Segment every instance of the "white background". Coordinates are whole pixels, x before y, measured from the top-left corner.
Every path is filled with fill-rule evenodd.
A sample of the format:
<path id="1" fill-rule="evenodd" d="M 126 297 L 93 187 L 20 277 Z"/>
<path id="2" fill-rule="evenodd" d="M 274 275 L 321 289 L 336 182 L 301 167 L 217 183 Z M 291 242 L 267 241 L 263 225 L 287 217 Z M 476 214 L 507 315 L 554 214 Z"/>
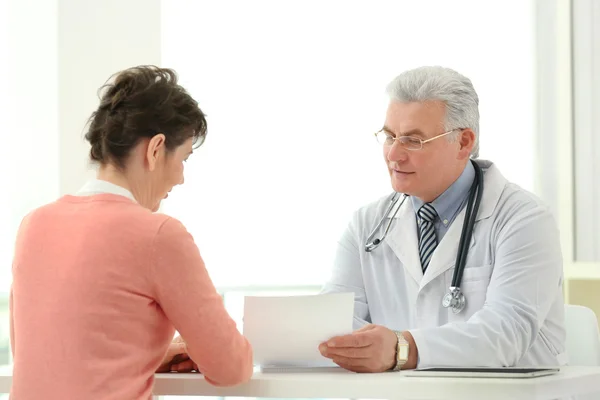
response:
<path id="1" fill-rule="evenodd" d="M 8 288 L 11 280 L 10 269 L 12 254 L 10 247 L 13 235 L 9 221 L 10 217 L 9 200 L 10 192 L 6 193 L 0 194 L 0 286 Z M 0 55 L 8 53 L 8 23 L 7 0 L 0 0 Z M 8 91 L 4 89 L 0 89 L 0 121 L 4 121 L 0 126 L 0 130 L 2 136 L 10 135 L 10 128 L 6 124 L 8 117 Z M 7 174 L 7 169 L 13 160 L 9 158 L 11 152 L 7 145 L 6 140 L 2 140 L 3 144 L 0 144 L 0 168 Z M 8 76 L 8 58 L 0 56 L 0 76 L 4 77 Z M 9 189 L 7 184 L 4 189 Z"/>
<path id="2" fill-rule="evenodd" d="M 481 157 L 495 161 L 505 176 L 529 190 L 534 190 L 535 132 L 534 22 L 532 1 L 515 0 L 502 2 L 464 1 L 228 1 L 194 1 L 172 0 L 162 3 L 162 66 L 176 68 L 183 82 L 208 116 L 209 138 L 186 165 L 186 184 L 174 191 L 165 204 L 164 211 L 181 219 L 194 235 L 216 285 L 283 284 L 319 284 L 327 277 L 338 238 L 355 209 L 391 191 L 381 151 L 371 135 L 383 125 L 386 105 L 385 85 L 403 70 L 423 65 L 443 65 L 457 70 L 472 79 L 480 98 L 481 128 Z"/>

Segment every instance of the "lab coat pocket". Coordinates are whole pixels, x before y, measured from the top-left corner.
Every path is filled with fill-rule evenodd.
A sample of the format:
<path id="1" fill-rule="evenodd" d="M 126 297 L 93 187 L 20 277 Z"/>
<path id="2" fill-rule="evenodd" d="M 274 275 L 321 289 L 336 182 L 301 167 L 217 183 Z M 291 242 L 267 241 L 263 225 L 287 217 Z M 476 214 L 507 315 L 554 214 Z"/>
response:
<path id="1" fill-rule="evenodd" d="M 462 292 L 465 296 L 466 302 L 466 306 L 464 310 L 458 314 L 453 314 L 451 310 L 449 310 L 449 321 L 462 321 L 466 320 L 476 312 L 482 308 L 485 302 L 487 290 L 489 285 L 493 268 L 493 265 L 486 265 L 479 267 L 469 267 L 464 270 L 460 287 Z"/>
<path id="2" fill-rule="evenodd" d="M 486 291 L 490 280 L 492 271 L 494 266 L 490 264 L 491 265 L 487 265 L 479 267 L 466 267 L 463 272 L 461 287 L 465 288 L 467 287 L 471 287 L 475 289 L 483 287 Z"/>

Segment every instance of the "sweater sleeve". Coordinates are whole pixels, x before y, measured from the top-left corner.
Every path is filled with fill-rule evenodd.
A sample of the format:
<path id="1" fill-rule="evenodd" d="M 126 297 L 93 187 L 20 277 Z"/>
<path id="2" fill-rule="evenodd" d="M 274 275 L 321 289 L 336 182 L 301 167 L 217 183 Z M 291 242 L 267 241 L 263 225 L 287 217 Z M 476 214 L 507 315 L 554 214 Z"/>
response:
<path id="1" fill-rule="evenodd" d="M 154 285 L 156 299 L 167 317 L 186 342 L 189 355 L 198 366 L 208 382 L 218 386 L 226 386 L 239 384 L 249 380 L 253 371 L 253 355 L 251 346 L 247 340 L 239 331 L 224 306 L 222 298 L 217 292 L 209 276 L 194 240 L 181 223 L 175 219 L 169 217 L 162 225 L 156 235 L 153 248 L 154 253 L 150 277 Z"/>

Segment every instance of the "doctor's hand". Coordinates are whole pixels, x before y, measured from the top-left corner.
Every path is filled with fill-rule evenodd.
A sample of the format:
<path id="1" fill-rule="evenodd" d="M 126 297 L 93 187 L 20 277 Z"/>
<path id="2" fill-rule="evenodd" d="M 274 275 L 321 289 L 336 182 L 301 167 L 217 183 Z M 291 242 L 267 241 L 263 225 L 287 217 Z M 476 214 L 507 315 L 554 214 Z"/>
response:
<path id="1" fill-rule="evenodd" d="M 396 356 L 397 336 L 393 331 L 385 327 L 379 325 L 369 324 L 350 334 L 341 336 L 334 337 L 323 343 L 319 346 L 319 350 L 323 356 L 329 358 L 341 367 L 348 370 L 356 372 L 381 372 L 386 371 L 394 367 Z"/>

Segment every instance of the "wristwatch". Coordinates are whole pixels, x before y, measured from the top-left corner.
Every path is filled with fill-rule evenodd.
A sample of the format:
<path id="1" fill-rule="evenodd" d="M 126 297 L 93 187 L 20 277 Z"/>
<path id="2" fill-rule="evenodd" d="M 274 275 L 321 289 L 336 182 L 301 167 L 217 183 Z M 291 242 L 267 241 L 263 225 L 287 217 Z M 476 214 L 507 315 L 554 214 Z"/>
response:
<path id="1" fill-rule="evenodd" d="M 392 331 L 397 335 L 396 356 L 396 364 L 392 367 L 391 371 L 397 371 L 401 370 L 402 366 L 408 361 L 409 351 L 409 344 L 400 331 Z"/>

